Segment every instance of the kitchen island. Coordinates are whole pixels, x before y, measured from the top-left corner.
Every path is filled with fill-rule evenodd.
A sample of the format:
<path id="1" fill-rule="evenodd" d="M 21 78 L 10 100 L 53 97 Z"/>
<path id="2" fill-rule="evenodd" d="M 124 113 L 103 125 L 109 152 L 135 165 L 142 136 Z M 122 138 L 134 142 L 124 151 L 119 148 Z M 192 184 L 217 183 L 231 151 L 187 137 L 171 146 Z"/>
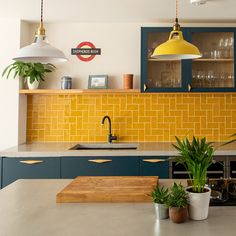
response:
<path id="1" fill-rule="evenodd" d="M 235 235 L 236 229 L 235 221 L 236 219 L 236 207 L 210 207 L 208 219 L 203 221 L 188 221 L 182 224 L 174 224 L 169 219 L 165 220 L 157 220 L 155 214 L 153 203 L 73 203 L 56 203 L 56 194 L 72 180 L 57 179 L 59 180 L 19 180 L 8 186 L 0 191 L 0 213 L 1 217 L 0 226 L 0 236 L 48 236 L 70 236 L 74 235 L 89 236 L 165 236 L 173 235 L 178 236 L 184 235 L 199 236 L 212 236 Z M 160 180 L 160 184 L 166 184 L 165 180 Z"/>

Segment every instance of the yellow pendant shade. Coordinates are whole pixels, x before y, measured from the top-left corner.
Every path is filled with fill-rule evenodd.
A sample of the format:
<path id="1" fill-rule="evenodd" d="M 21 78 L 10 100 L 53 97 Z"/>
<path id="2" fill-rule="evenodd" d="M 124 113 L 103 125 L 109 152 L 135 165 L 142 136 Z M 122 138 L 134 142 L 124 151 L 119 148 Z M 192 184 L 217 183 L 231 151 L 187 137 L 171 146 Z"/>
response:
<path id="1" fill-rule="evenodd" d="M 181 31 L 177 30 L 174 30 L 170 32 L 169 40 L 162 44 L 156 47 L 151 57 L 155 59 L 177 60 L 186 59 L 192 59 L 199 58 L 202 56 L 197 47 L 190 43 L 184 40 L 183 36 Z"/>

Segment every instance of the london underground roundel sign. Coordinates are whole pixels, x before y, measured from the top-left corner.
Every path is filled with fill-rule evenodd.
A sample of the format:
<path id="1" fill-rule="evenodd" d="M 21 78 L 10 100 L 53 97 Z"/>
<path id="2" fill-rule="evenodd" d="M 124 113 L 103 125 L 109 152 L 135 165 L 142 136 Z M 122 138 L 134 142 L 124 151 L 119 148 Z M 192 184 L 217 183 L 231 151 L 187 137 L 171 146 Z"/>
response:
<path id="1" fill-rule="evenodd" d="M 96 48 L 93 43 L 86 41 L 85 42 L 81 42 L 76 48 L 72 48 L 71 50 L 71 54 L 74 55 L 75 55 L 82 61 L 86 62 L 90 61 L 94 59 L 96 55 L 101 55 L 101 50 L 100 48 Z"/>

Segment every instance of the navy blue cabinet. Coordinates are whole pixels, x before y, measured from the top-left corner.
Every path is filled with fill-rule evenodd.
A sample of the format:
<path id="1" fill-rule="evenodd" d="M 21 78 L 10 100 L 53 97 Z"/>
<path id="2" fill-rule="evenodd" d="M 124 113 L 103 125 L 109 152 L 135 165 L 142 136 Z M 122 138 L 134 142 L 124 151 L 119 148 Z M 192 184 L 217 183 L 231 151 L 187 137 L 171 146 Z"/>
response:
<path id="1" fill-rule="evenodd" d="M 159 178 L 163 178 L 168 179 L 169 177 L 169 162 L 167 157 L 141 157 L 140 160 L 140 175 L 143 176 L 159 176 Z"/>
<path id="2" fill-rule="evenodd" d="M 151 57 L 152 53 L 156 46 L 164 42 L 168 39 L 171 28 L 141 27 L 141 91 L 144 92 L 222 92 L 229 92 L 236 91 L 235 68 L 235 38 L 236 32 L 235 28 L 231 27 L 218 28 L 214 27 L 181 27 L 185 39 L 198 47 L 203 56 L 202 58 L 194 60 L 181 60 L 183 61 L 152 59 Z"/>
<path id="3" fill-rule="evenodd" d="M 54 179 L 60 178 L 60 158 L 54 158 L 3 158 L 2 161 L 2 186 L 4 187 L 18 179 L 51 179 L 56 178 Z"/>
<path id="4" fill-rule="evenodd" d="M 2 159 L 0 156 L 0 188 L 2 188 Z"/>
<path id="5" fill-rule="evenodd" d="M 61 164 L 61 178 L 74 178 L 77 176 L 135 176 L 139 175 L 139 157 L 117 157 L 111 156 L 113 157 L 62 157 Z"/>

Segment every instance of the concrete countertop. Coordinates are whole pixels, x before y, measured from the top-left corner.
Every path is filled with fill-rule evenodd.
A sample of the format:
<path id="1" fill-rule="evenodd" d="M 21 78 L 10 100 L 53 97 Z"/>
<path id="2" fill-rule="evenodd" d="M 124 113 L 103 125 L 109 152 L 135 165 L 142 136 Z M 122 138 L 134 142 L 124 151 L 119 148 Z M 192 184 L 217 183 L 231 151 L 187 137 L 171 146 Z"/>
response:
<path id="1" fill-rule="evenodd" d="M 84 236 L 160 236 L 172 235 L 179 236 L 185 235 L 198 236 L 212 236 L 235 235 L 236 227 L 235 223 L 236 215 L 236 207 L 210 207 L 209 212 L 209 219 L 202 221 L 188 221 L 182 224 L 174 224 L 169 219 L 165 220 L 157 220 L 155 214 L 153 203 L 68 203 L 56 203 L 56 194 L 72 180 L 19 180 L 0 191 L 0 213 L 1 217 L 0 226 L 0 235 L 7 236 L 25 236 L 27 235 L 40 236 L 44 235 L 63 236 L 79 235 Z"/>
<path id="2" fill-rule="evenodd" d="M 16 146 L 0 152 L 0 156 L 11 157 L 49 157 L 72 156 L 174 156 L 178 154 L 177 150 L 173 147 L 171 142 L 141 142 L 137 143 L 138 147 L 137 149 L 121 150 L 68 150 L 72 147 L 77 143 L 40 143 L 24 144 Z M 236 142 L 231 144 L 221 147 L 215 151 L 215 155 L 218 156 L 225 155 L 223 156 L 230 155 L 228 156 L 236 155 Z M 215 143 L 215 146 L 217 147 L 222 143 Z"/>

